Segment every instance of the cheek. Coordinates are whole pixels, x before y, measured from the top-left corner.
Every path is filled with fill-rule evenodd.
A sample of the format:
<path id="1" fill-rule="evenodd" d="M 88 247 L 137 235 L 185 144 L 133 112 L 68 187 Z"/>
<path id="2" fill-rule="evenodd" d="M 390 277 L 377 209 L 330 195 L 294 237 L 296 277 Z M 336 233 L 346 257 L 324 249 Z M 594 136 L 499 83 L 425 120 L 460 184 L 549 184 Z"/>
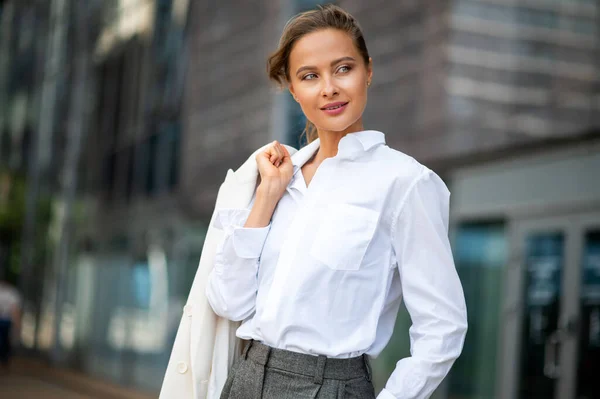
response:
<path id="1" fill-rule="evenodd" d="M 315 84 L 308 86 L 302 87 L 302 89 L 297 91 L 297 96 L 302 103 L 307 103 L 314 102 L 319 100 L 320 88 L 319 84 Z"/>
<path id="2" fill-rule="evenodd" d="M 342 80 L 338 82 L 338 86 L 340 93 L 344 98 L 352 101 L 351 113 L 353 117 L 356 112 L 362 113 L 366 105 L 368 91 L 366 85 L 367 79 L 358 78 L 346 81 Z M 319 108 L 323 102 L 321 98 L 321 87 L 316 83 L 313 87 L 302 87 L 302 89 L 297 89 L 296 96 L 299 100 L 299 104 L 303 112 L 310 120 L 316 121 L 326 116 Z"/>
<path id="3" fill-rule="evenodd" d="M 312 88 L 304 88 L 301 92 L 297 92 L 296 95 L 298 99 L 298 103 L 305 112 L 314 112 L 314 109 L 318 109 L 320 102 L 320 92 L 316 85 Z"/>
<path id="4" fill-rule="evenodd" d="M 358 98 L 356 97 L 365 97 L 367 93 L 367 81 L 363 79 L 359 79 L 361 80 L 356 80 L 349 84 L 346 90 L 349 93 L 356 99 Z"/>

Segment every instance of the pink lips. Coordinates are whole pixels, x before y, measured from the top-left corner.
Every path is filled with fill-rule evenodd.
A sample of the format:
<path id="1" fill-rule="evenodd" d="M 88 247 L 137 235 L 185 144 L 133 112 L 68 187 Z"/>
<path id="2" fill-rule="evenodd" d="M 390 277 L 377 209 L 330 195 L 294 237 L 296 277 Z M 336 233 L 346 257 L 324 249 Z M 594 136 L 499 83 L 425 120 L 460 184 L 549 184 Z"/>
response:
<path id="1" fill-rule="evenodd" d="M 330 103 L 320 109 L 329 115 L 337 115 L 343 112 L 347 106 L 348 102 L 337 102 L 333 103 Z"/>

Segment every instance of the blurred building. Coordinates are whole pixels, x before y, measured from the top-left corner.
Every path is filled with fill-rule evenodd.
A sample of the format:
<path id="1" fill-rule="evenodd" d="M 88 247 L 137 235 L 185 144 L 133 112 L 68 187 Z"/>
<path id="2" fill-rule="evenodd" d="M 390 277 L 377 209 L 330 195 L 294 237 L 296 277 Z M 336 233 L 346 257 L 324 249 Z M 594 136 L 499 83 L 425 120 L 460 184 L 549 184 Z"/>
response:
<path id="1" fill-rule="evenodd" d="M 288 93 L 276 90 L 266 79 L 266 57 L 274 50 L 285 22 L 296 12 L 313 7 L 319 1 L 301 0 L 260 1 L 119 0 L 78 2 L 73 0 L 6 0 L 0 3 L 0 164 L 7 170 L 27 174 L 26 212 L 20 237 L 22 286 L 28 296 L 22 346 L 61 365 L 80 368 L 90 374 L 149 391 L 158 391 L 183 305 L 195 271 L 218 187 L 229 168 L 235 169 L 258 147 L 274 139 L 299 147 L 304 117 Z M 385 132 L 388 145 L 409 154 L 439 172 L 452 190 L 451 233 L 456 262 L 466 292 L 470 326 L 464 351 L 436 398 L 588 398 L 600 396 L 593 372 L 600 368 L 600 145 L 600 8 L 593 0 L 533 0 L 375 1 L 339 0 L 361 22 L 375 66 L 364 126 Z M 381 388 L 400 357 L 409 355 L 409 315 L 403 310 L 390 345 L 374 363 L 376 388 Z"/>

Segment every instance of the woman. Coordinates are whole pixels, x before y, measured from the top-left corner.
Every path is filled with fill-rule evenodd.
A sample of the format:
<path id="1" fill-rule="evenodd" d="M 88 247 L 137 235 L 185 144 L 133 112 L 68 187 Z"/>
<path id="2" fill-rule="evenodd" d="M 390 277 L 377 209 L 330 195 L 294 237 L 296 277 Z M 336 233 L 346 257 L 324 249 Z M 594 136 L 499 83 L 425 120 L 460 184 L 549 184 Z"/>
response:
<path id="1" fill-rule="evenodd" d="M 270 78 L 288 88 L 310 122 L 307 131 L 309 144 L 292 156 L 276 141 L 256 158 L 261 179 L 248 209 L 218 209 L 216 222 L 226 233 L 216 252 L 214 269 L 209 276 L 205 295 L 217 315 L 242 322 L 236 336 L 250 341 L 229 375 L 220 398 L 375 398 L 368 358 L 378 356 L 390 339 L 402 295 L 413 322 L 410 332 L 412 356 L 399 361 L 378 399 L 427 398 L 435 390 L 461 352 L 467 327 L 465 299 L 454 265 L 447 235 L 449 192 L 439 176 L 404 153 L 386 147 L 384 133 L 364 129 L 362 118 L 373 73 L 372 65 L 361 30 L 353 17 L 339 7 L 329 5 L 297 15 L 285 27 L 277 50 L 268 60 Z"/>

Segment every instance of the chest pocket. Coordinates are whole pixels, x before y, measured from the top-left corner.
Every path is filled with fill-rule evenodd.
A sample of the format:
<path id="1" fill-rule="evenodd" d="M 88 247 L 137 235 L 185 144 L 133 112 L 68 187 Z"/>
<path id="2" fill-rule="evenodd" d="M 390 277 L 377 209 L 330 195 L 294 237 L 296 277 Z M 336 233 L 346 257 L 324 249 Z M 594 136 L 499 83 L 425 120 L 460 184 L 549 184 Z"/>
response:
<path id="1" fill-rule="evenodd" d="M 358 206 L 346 204 L 330 204 L 325 210 L 320 224 L 315 235 L 309 254 L 314 258 L 335 270 L 358 270 L 362 262 L 368 247 L 373 237 L 379 218 L 379 212 Z"/>

